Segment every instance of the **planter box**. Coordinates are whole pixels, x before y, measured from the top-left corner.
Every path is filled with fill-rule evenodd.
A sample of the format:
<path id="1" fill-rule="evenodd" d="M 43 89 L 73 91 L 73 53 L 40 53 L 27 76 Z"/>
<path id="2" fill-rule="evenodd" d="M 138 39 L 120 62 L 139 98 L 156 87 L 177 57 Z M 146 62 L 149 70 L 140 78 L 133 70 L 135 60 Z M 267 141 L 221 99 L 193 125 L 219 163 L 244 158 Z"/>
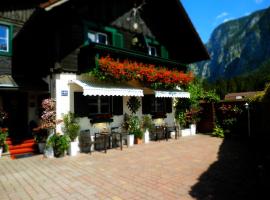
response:
<path id="1" fill-rule="evenodd" d="M 39 142 L 38 145 L 39 152 L 42 154 L 44 153 L 45 145 L 47 143 L 41 142 Z"/>
<path id="2" fill-rule="evenodd" d="M 68 155 L 72 156 L 76 156 L 78 153 L 78 142 L 76 141 L 72 142 L 71 141 L 68 151 Z"/>
<path id="3" fill-rule="evenodd" d="M 144 143 L 149 143 L 150 139 L 149 131 L 147 128 L 145 132 L 144 131 L 143 139 Z"/>
<path id="4" fill-rule="evenodd" d="M 187 129 L 182 129 L 181 128 L 180 133 L 182 137 L 188 136 L 192 135 L 191 134 L 190 128 L 185 128 Z"/>
<path id="5" fill-rule="evenodd" d="M 132 147 L 134 144 L 134 135 L 133 134 L 131 135 L 127 135 L 127 145 L 128 147 Z"/>
<path id="6" fill-rule="evenodd" d="M 44 151 L 44 156 L 47 158 L 54 158 L 54 151 L 52 147 L 48 147 L 50 148 L 45 148 Z"/>
<path id="7" fill-rule="evenodd" d="M 190 124 L 190 134 L 192 135 L 196 135 L 196 124 Z"/>

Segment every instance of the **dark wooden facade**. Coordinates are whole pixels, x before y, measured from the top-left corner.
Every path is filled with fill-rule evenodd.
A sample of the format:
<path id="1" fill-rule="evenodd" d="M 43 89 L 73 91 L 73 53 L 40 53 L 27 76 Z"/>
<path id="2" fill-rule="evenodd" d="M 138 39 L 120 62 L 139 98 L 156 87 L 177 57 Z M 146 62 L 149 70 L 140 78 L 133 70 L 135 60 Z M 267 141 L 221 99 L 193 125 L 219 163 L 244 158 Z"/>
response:
<path id="1" fill-rule="evenodd" d="M 85 44 L 86 40 L 85 32 L 88 26 L 92 29 L 102 32 L 105 28 L 113 28 L 123 35 L 123 45 L 121 49 L 132 50 L 131 45 L 131 39 L 136 33 L 131 30 L 127 30 L 125 24 L 123 16 L 134 8 L 134 3 L 139 6 L 143 1 L 112 1 L 102 0 L 94 3 L 89 1 L 83 0 L 73 1 L 71 0 L 48 11 L 44 10 L 46 7 L 36 11 L 20 33 L 14 40 L 14 58 L 13 63 L 14 76 L 30 76 L 32 72 L 38 77 L 43 77 L 49 74 L 51 68 L 57 71 L 62 71 L 79 72 L 78 64 L 82 58 L 78 58 L 83 47 L 88 48 Z M 208 59 L 209 56 L 195 30 L 188 18 L 181 4 L 178 0 L 171 0 L 165 3 L 151 0 L 146 0 L 140 15 L 143 21 L 144 30 L 150 30 L 156 41 L 169 52 L 169 60 L 165 58 L 158 60 L 146 58 L 141 60 L 148 62 L 159 62 L 173 68 L 179 66 L 193 62 Z M 137 51 L 137 53 L 142 54 L 147 57 L 147 52 Z M 109 38 L 112 42 L 111 33 L 107 31 Z M 127 59 L 134 54 L 124 55 Z M 142 36 L 142 33 L 137 34 Z M 119 47 L 111 44 L 114 47 Z M 140 58 L 136 57 L 136 60 Z"/>

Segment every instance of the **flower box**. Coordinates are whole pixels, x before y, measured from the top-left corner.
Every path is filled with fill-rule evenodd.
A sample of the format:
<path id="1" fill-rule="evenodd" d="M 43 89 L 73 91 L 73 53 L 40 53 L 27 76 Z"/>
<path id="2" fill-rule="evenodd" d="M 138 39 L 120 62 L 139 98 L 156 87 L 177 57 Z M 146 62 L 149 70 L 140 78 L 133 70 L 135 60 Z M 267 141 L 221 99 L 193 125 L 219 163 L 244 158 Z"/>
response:
<path id="1" fill-rule="evenodd" d="M 90 120 L 90 123 L 107 123 L 105 122 L 109 123 L 113 122 L 112 115 L 110 114 L 100 114 L 92 116 L 89 117 L 93 119 Z"/>

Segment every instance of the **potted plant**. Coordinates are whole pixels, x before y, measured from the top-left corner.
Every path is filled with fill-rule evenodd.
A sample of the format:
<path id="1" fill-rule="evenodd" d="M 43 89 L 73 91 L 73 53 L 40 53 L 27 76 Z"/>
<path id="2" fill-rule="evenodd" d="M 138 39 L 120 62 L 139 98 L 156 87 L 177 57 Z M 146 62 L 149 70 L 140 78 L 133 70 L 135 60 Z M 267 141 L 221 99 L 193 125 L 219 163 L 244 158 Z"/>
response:
<path id="1" fill-rule="evenodd" d="M 144 117 L 143 115 L 142 122 L 142 129 L 144 134 L 143 135 L 144 143 L 149 143 L 150 140 L 149 131 L 152 131 L 154 127 L 154 125 L 152 119 L 149 115 L 145 115 Z"/>
<path id="2" fill-rule="evenodd" d="M 48 134 L 47 132 L 48 138 L 47 136 L 44 152 L 45 157 L 50 158 L 54 156 L 54 154 L 53 149 L 51 145 L 47 144 L 55 134 L 56 124 L 60 123 L 62 121 L 56 119 L 56 103 L 55 99 L 51 98 L 47 98 L 49 99 L 45 99 L 42 101 L 42 105 L 43 111 L 41 117 L 41 124 L 40 128 L 43 129 L 47 130 Z"/>
<path id="3" fill-rule="evenodd" d="M 180 127 L 180 135 L 183 136 L 189 136 L 190 134 L 190 128 L 188 128 L 188 124 L 186 118 L 186 112 L 178 112 L 175 114 L 175 118 L 178 123 Z"/>
<path id="4" fill-rule="evenodd" d="M 8 146 L 6 142 L 6 141 L 8 134 L 8 129 L 6 128 L 0 128 L 0 157 L 2 157 L 2 153 L 8 151 Z"/>
<path id="5" fill-rule="evenodd" d="M 77 155 L 79 149 L 78 146 L 78 141 L 76 140 L 78 136 L 80 128 L 80 125 L 76 122 L 74 113 L 70 112 L 69 112 L 63 116 L 63 121 L 64 125 L 63 132 L 67 135 L 68 135 L 71 141 L 70 144 L 68 151 L 68 153 L 70 156 L 74 156 Z"/>
<path id="6" fill-rule="evenodd" d="M 68 149 L 70 145 L 70 140 L 69 136 L 65 134 L 63 135 L 59 133 L 55 133 L 57 134 L 54 134 L 50 137 L 48 139 L 46 144 L 46 148 L 53 148 L 55 158 L 56 157 L 63 157 Z"/>
<path id="7" fill-rule="evenodd" d="M 128 124 L 130 124 L 130 120 L 131 116 L 126 113 L 124 114 L 124 118 L 122 126 L 123 130 L 125 130 L 127 133 L 127 146 L 130 147 L 134 145 L 134 134 L 132 134 L 129 130 L 130 125 Z"/>
<path id="8" fill-rule="evenodd" d="M 190 110 L 185 113 L 186 117 L 186 120 L 189 125 L 190 129 L 190 133 L 191 135 L 195 135 L 196 133 L 196 125 L 199 120 L 199 116 L 200 110 L 199 108 L 195 109 L 197 108 L 191 108 Z"/>
<path id="9" fill-rule="evenodd" d="M 142 131 L 140 128 L 141 127 L 139 117 L 137 116 L 132 115 L 129 120 L 129 124 L 128 129 L 129 135 L 133 135 L 135 138 L 135 143 L 138 144 L 142 143 L 143 132 Z"/>
<path id="10" fill-rule="evenodd" d="M 48 137 L 47 130 L 43 129 L 41 129 L 38 127 L 36 128 L 34 128 L 32 129 L 34 138 L 37 144 L 38 144 L 38 148 L 40 153 L 44 153 L 45 146 L 47 137 Z"/>

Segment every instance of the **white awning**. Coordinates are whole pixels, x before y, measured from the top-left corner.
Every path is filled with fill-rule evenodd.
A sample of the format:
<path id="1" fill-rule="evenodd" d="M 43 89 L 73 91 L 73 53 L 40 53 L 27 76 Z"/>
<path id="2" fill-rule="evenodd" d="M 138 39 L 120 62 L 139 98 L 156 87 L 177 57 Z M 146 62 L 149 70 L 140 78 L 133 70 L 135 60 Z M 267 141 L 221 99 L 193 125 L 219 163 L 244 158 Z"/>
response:
<path id="1" fill-rule="evenodd" d="M 190 98 L 190 94 L 189 92 L 185 92 L 174 90 L 169 90 L 165 91 L 155 91 L 155 97 L 160 97 L 158 98 L 163 97 L 178 98 Z"/>
<path id="2" fill-rule="evenodd" d="M 17 83 L 14 80 L 10 75 L 0 75 L 0 89 L 17 89 L 18 87 Z"/>
<path id="3" fill-rule="evenodd" d="M 91 82 L 79 80 L 73 80 L 71 81 L 75 83 L 78 85 L 83 88 L 83 95 L 86 96 L 86 95 L 93 96 L 143 96 L 143 91 L 142 89 L 138 89 L 132 88 L 128 86 L 124 85 L 112 84 L 105 83 Z"/>

